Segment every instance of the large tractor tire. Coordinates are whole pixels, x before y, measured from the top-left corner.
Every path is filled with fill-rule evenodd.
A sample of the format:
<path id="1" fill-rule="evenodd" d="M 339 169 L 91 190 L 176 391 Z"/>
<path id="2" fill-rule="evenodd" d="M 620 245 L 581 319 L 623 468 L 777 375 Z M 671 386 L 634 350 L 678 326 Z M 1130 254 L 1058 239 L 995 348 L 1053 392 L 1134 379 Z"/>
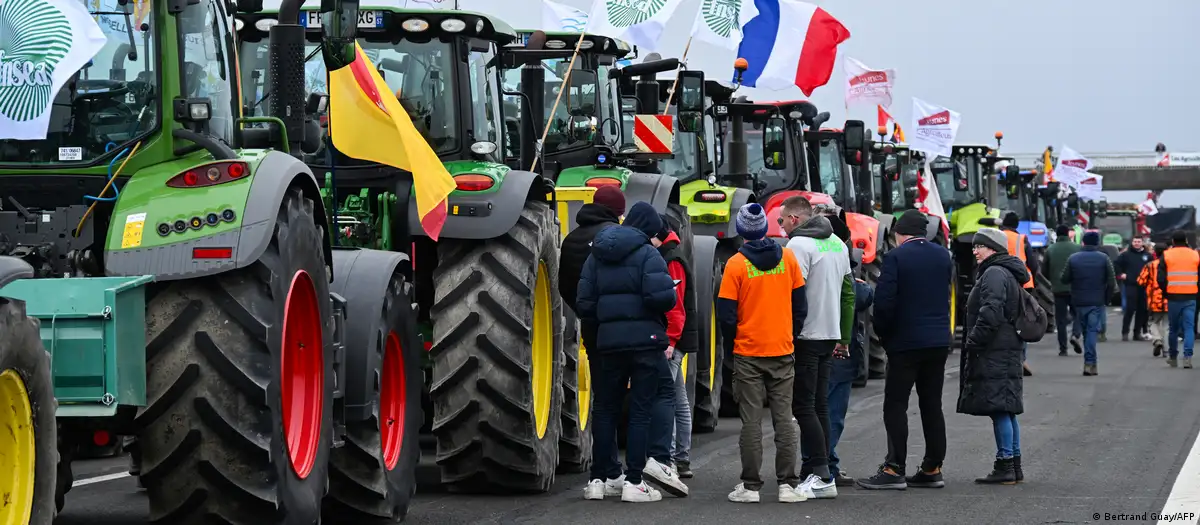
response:
<path id="1" fill-rule="evenodd" d="M 434 412 L 433 427 L 442 482 L 459 491 L 499 489 L 546 493 L 552 486 L 559 458 L 563 370 L 563 308 L 557 285 L 559 231 L 548 203 L 528 202 L 516 224 L 501 237 L 484 241 L 443 240 L 438 244 L 440 264 L 434 272 L 435 298 L 432 310 L 434 345 L 430 353 L 433 365 L 430 393 Z"/>
<path id="2" fill-rule="evenodd" d="M 867 358 L 867 378 L 870 380 L 885 379 L 887 370 L 887 356 L 881 340 L 874 329 L 873 305 L 868 310 L 864 319 L 865 327 Z M 881 271 L 882 262 L 878 258 L 870 264 L 864 265 L 863 279 L 873 290 L 876 288 Z"/>
<path id="3" fill-rule="evenodd" d="M 1039 272 L 1035 276 L 1033 293 L 1039 304 L 1047 314 L 1048 331 L 1052 331 L 1056 325 L 1055 320 L 1055 315 L 1054 296 L 1052 290 L 1052 285 L 1048 278 Z"/>
<path id="4" fill-rule="evenodd" d="M 573 315 L 568 315 L 568 331 L 564 336 L 564 351 L 565 363 L 562 382 L 563 390 L 561 417 L 561 430 L 559 450 L 559 472 L 570 473 L 587 472 L 590 468 L 593 460 L 592 453 L 591 411 L 592 405 L 591 372 L 585 346 L 581 340 L 579 324 Z"/>
<path id="5" fill-rule="evenodd" d="M 27 316 L 24 302 L 0 297 L 0 398 L 4 406 L 0 407 L 0 424 L 7 430 L 0 433 L 0 485 L 4 491 L 4 503 L 0 508 L 0 523 L 51 525 L 58 509 L 56 502 L 58 494 L 66 492 L 56 487 L 59 464 L 57 429 L 55 417 L 57 405 L 52 386 L 50 358 L 41 341 L 38 321 Z"/>
<path id="6" fill-rule="evenodd" d="M 137 416 L 142 483 L 148 493 L 151 522 L 171 525 L 219 522 L 240 525 L 320 523 L 321 502 L 328 488 L 328 465 L 333 434 L 334 365 L 332 311 L 321 227 L 316 224 L 313 201 L 294 188 L 287 193 L 279 210 L 272 241 L 259 260 L 249 267 L 204 278 L 169 282 L 150 289 L 147 310 L 147 405 Z"/>
<path id="7" fill-rule="evenodd" d="M 716 319 L 716 299 L 719 291 L 722 267 L 717 255 L 717 238 L 704 236 L 694 238 L 693 267 L 696 281 L 697 307 L 699 338 L 699 351 L 688 358 L 694 361 L 695 377 L 694 391 L 689 390 L 689 398 L 693 405 L 693 433 L 707 433 L 715 431 L 719 420 L 719 414 L 722 401 L 720 390 L 722 383 L 724 354 L 719 325 Z"/>
<path id="8" fill-rule="evenodd" d="M 333 450 L 330 460 L 330 492 L 324 503 L 324 518 L 330 523 L 360 523 L 372 520 L 402 521 L 406 516 L 417 485 L 416 469 L 420 459 L 419 432 L 425 418 L 420 403 L 424 383 L 423 348 L 416 327 L 416 314 L 411 301 L 411 284 L 401 272 L 395 271 L 388 279 L 381 306 L 377 312 L 358 312 L 355 307 L 363 293 L 378 293 L 378 289 L 342 294 L 349 300 L 348 352 L 357 346 L 365 350 L 374 381 L 369 386 L 374 401 L 371 417 L 346 424 L 345 446 Z M 347 276 L 351 286 L 357 278 L 376 284 L 377 276 L 354 274 Z"/>

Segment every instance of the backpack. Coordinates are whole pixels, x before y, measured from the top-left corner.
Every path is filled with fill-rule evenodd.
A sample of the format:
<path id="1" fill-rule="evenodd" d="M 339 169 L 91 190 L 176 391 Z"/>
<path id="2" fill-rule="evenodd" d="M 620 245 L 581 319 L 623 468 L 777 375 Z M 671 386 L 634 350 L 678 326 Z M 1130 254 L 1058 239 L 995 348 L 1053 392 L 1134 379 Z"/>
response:
<path id="1" fill-rule="evenodd" d="M 1041 306 L 1031 291 L 1021 288 L 1016 319 L 1014 324 L 1019 338 L 1024 342 L 1033 343 L 1040 341 L 1047 332 L 1049 322 L 1047 313 Z"/>

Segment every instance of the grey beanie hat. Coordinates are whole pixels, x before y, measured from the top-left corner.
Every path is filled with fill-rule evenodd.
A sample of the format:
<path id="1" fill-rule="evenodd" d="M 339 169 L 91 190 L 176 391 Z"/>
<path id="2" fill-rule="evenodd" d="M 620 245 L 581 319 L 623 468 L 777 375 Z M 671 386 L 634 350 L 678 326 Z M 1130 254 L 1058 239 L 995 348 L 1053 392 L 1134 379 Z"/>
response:
<path id="1" fill-rule="evenodd" d="M 1008 254 L 1007 248 L 1008 240 L 1007 235 L 1003 232 L 994 228 L 982 228 L 974 234 L 973 245 L 981 245 L 989 248 L 999 253 Z"/>
<path id="2" fill-rule="evenodd" d="M 768 230 L 767 218 L 761 205 L 754 203 L 749 203 L 742 206 L 737 214 L 735 226 L 738 234 L 748 241 L 760 240 L 765 236 Z"/>

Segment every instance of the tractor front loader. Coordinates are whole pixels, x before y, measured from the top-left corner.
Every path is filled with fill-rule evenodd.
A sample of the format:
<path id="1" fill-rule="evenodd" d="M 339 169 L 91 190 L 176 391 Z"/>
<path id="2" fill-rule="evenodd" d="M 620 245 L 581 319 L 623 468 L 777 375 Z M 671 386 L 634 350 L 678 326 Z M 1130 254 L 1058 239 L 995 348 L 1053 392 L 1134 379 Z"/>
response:
<path id="1" fill-rule="evenodd" d="M 152 523 L 310 524 L 367 517 L 401 521 L 408 510 L 419 453 L 416 432 L 423 418 L 419 398 L 424 382 L 415 313 L 407 294 L 411 264 L 404 253 L 334 248 L 335 225 L 314 172 L 301 160 L 321 139 L 307 113 L 324 102 L 304 99 L 304 34 L 298 0 L 285 1 L 264 45 L 273 67 L 262 84 L 268 117 L 244 117 L 233 20 L 228 2 L 202 0 L 188 3 L 154 2 L 91 6 L 106 36 L 96 55 L 54 92 L 45 138 L 10 138 L 0 129 L 0 254 L 14 257 L 0 259 L 0 388 L 26 410 L 13 415 L 21 432 L 0 446 L 16 465 L 0 464 L 17 497 L 0 512 L 0 521 L 47 524 L 71 487 L 71 445 L 98 435 L 135 436 L 133 472 L 146 490 Z M 354 19 L 357 4 L 334 2 L 325 17 Z M 48 44 L 58 33 L 20 27 L 31 44 Z M 330 53 L 345 52 L 345 41 L 326 34 L 318 37 Z M 48 0 L 20 0 L 39 8 L 72 9 Z M 251 2 L 237 5 L 248 12 L 261 8 Z"/>

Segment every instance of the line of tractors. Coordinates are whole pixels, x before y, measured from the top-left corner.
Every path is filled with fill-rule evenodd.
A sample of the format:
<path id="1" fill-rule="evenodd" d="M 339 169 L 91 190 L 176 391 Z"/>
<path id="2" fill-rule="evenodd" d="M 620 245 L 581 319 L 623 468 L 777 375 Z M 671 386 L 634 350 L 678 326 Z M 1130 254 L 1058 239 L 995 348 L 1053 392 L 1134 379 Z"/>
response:
<path id="1" fill-rule="evenodd" d="M 0 439 L 0 486 L 12 494 L 0 520 L 45 524 L 65 505 L 75 450 L 124 438 L 154 523 L 300 523 L 404 519 L 423 467 L 454 491 L 549 491 L 558 472 L 581 472 L 591 465 L 589 366 L 572 314 L 558 294 L 558 249 L 578 210 L 603 185 L 619 186 L 630 201 L 648 201 L 673 221 L 697 271 L 702 348 L 684 367 L 699 432 L 711 432 L 733 410 L 727 354 L 712 308 L 724 262 L 741 244 L 731 219 L 745 202 L 764 202 L 776 239 L 778 207 L 791 194 L 844 211 L 863 280 L 876 280 L 895 216 L 913 206 L 920 153 L 873 138 L 860 120 L 826 129 L 829 114 L 806 101 L 756 103 L 670 58 L 652 55 L 622 68 L 617 62 L 641 57 L 625 42 L 599 35 L 515 30 L 495 17 L 469 12 L 359 5 L 355 0 L 324 0 L 319 7 L 292 0 L 266 11 L 261 1 L 155 1 L 137 12 L 129 1 L 96 15 L 123 20 L 103 50 L 56 95 L 49 133 L 44 140 L 0 140 L 0 391 L 12 409 L 0 412 L 11 433 Z M 411 173 L 341 155 L 328 138 L 326 71 L 352 61 L 357 41 L 457 184 L 439 240 L 429 239 L 418 221 Z M 1010 206 L 1024 211 L 1032 239 L 1047 232 L 1037 218 L 1037 189 L 1030 177 L 997 177 L 997 149 L 967 144 L 931 165 L 949 215 L 949 238 L 931 217 L 927 235 L 955 253 L 957 304 L 971 285 L 971 234 Z M 646 153 L 634 144 L 635 115 L 674 114 L 673 153 Z M 886 373 L 886 357 L 873 333 L 860 383 Z M 1005 180 L 1008 203 L 996 195 L 997 180 Z"/>

